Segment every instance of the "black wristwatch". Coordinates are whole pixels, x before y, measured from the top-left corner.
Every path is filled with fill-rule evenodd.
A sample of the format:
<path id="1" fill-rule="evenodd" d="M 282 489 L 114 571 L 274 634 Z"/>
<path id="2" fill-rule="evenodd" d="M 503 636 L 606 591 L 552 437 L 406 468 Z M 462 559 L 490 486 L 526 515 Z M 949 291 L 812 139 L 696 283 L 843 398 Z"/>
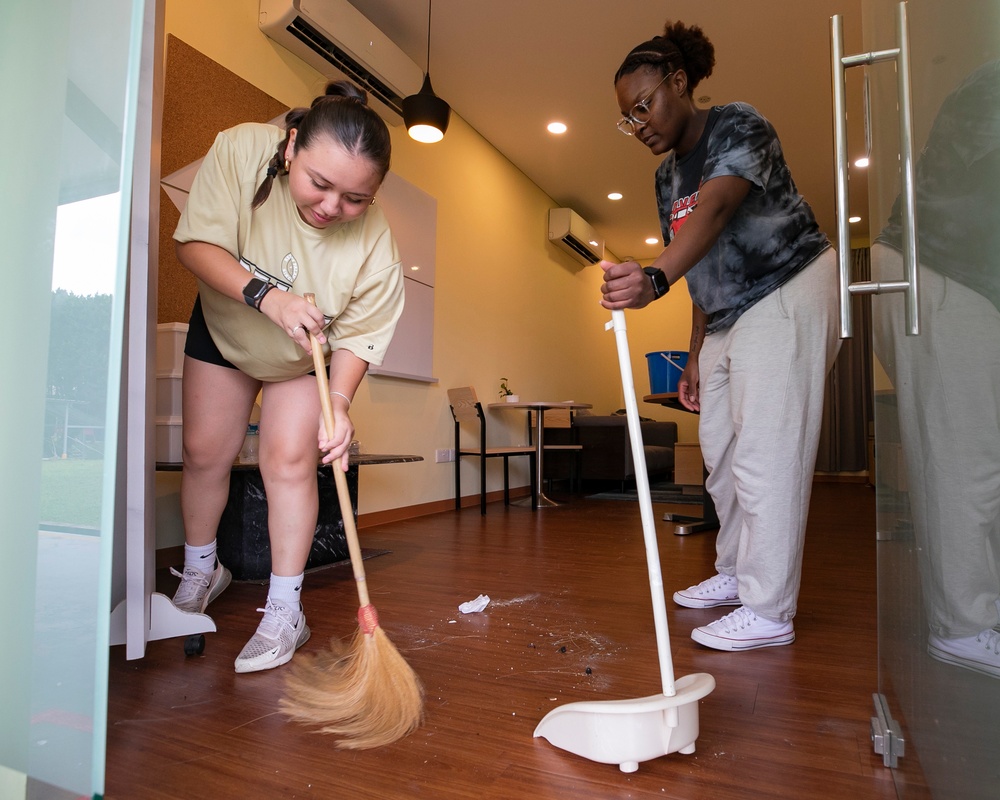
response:
<path id="1" fill-rule="evenodd" d="M 643 272 L 650 277 L 654 293 L 654 299 L 659 299 L 668 293 L 670 288 L 667 278 L 661 269 L 654 267 L 644 267 Z"/>
<path id="2" fill-rule="evenodd" d="M 264 297 L 271 289 L 276 288 L 270 282 L 264 281 L 257 278 L 252 278 L 243 288 L 242 292 L 246 303 L 260 312 L 260 305 Z"/>

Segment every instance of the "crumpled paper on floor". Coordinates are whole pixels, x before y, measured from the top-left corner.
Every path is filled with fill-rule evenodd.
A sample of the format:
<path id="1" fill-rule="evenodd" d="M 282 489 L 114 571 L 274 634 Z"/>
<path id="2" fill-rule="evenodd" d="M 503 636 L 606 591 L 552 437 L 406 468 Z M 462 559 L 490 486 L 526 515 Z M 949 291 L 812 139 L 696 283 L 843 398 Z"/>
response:
<path id="1" fill-rule="evenodd" d="M 484 610 L 490 601 L 490 596 L 481 594 L 473 600 L 462 603 L 458 606 L 461 613 L 466 614 L 480 612 Z"/>

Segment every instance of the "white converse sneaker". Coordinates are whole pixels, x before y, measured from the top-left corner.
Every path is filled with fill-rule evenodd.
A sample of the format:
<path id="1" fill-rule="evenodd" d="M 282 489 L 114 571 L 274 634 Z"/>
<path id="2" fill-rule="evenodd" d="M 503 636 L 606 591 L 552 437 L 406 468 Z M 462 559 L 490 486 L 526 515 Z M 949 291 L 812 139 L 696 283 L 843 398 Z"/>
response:
<path id="1" fill-rule="evenodd" d="M 690 608 L 709 608 L 728 605 L 740 605 L 737 579 L 733 576 L 725 575 L 720 573 L 684 590 L 673 593 L 673 601 L 679 605 Z"/>
<path id="2" fill-rule="evenodd" d="M 277 667 L 290 661 L 295 651 L 309 639 L 311 632 L 306 623 L 304 612 L 299 614 L 297 621 L 293 623 L 293 612 L 284 606 L 273 604 L 269 597 L 264 608 L 256 610 L 263 612 L 264 616 L 256 631 L 235 660 L 235 672 L 240 673 L 260 671 Z"/>
<path id="3" fill-rule="evenodd" d="M 214 572 L 207 574 L 191 567 L 185 567 L 183 573 L 171 568 L 169 572 L 182 579 L 172 599 L 172 603 L 180 610 L 191 613 L 204 613 L 207 605 L 219 596 L 231 582 L 231 572 L 217 562 Z"/>
<path id="4" fill-rule="evenodd" d="M 709 625 L 697 628 L 692 631 L 691 638 L 702 645 L 719 650 L 736 651 L 791 644 L 795 638 L 792 622 L 775 622 L 758 616 L 746 606 L 741 607 Z"/>
<path id="5" fill-rule="evenodd" d="M 946 639 L 931 633 L 928 642 L 928 654 L 940 661 L 972 670 L 994 677 L 1000 677 L 1000 631 L 990 628 L 975 636 L 953 639 Z"/>

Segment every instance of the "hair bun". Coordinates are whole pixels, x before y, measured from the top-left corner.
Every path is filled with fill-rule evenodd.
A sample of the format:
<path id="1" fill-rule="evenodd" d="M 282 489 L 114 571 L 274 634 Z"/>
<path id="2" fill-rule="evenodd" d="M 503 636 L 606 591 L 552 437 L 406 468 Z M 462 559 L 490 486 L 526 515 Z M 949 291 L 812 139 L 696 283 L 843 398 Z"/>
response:
<path id="1" fill-rule="evenodd" d="M 325 93 L 326 97 L 348 98 L 353 99 L 359 102 L 363 105 L 367 105 L 368 96 L 366 92 L 349 81 L 345 80 L 331 82 L 326 86 Z"/>

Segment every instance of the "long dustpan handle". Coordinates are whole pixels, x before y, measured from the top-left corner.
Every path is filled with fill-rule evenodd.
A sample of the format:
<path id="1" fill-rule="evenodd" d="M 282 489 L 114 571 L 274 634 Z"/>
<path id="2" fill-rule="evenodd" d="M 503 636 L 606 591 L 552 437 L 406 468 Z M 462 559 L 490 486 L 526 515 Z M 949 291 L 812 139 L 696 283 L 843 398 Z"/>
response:
<path id="1" fill-rule="evenodd" d="M 338 462 L 331 465 L 335 481 L 347 542 L 361 607 L 370 605 L 362 556 L 346 477 Z M 313 360 L 326 432 L 329 438 L 333 438 L 335 427 L 332 404 L 328 387 L 328 380 L 325 361 L 322 348 L 315 335 L 309 332 Z M 307 292 L 303 297 L 315 306 L 315 295 Z"/>
<path id="2" fill-rule="evenodd" d="M 663 692 L 667 696 L 675 696 L 675 682 L 670 648 L 667 618 L 654 518 L 630 357 L 624 310 L 612 310 L 612 320 L 606 324 L 606 330 L 614 328 L 632 452 L 645 546 L 654 617 L 654 624 Z"/>

